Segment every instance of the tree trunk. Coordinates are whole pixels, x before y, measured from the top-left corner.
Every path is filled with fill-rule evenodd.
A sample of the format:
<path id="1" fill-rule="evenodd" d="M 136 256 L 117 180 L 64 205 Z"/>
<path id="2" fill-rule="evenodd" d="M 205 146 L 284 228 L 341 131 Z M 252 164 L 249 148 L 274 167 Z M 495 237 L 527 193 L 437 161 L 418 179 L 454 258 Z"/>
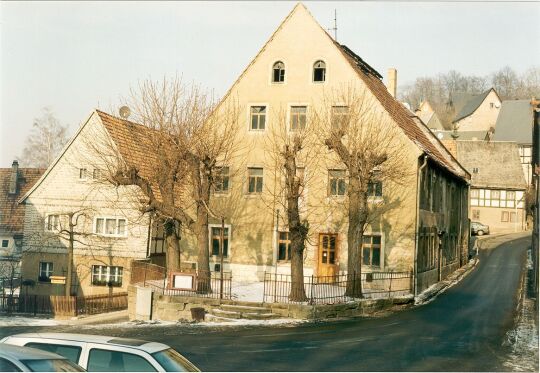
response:
<path id="1" fill-rule="evenodd" d="M 209 244 L 208 221 L 208 212 L 203 204 L 198 204 L 197 209 L 197 220 L 195 224 L 195 231 L 197 236 L 198 254 L 198 264 L 197 287 L 197 292 L 202 293 L 208 293 L 212 292 L 211 285 L 210 276 L 209 253 Z"/>
<path id="2" fill-rule="evenodd" d="M 65 288 L 65 296 L 67 297 L 71 296 L 73 264 L 74 239 L 74 227 L 71 221 L 72 217 L 69 216 L 70 221 L 69 224 L 69 242 L 67 262 L 67 272 Z"/>
<path id="3" fill-rule="evenodd" d="M 176 225 L 174 220 L 167 220 L 164 225 L 165 240 L 167 249 L 166 258 L 166 264 L 167 272 L 176 271 L 180 270 L 180 249 L 176 229 Z"/>
<path id="4" fill-rule="evenodd" d="M 197 218 L 195 224 L 195 231 L 197 236 L 198 254 L 198 264 L 197 291 L 201 293 L 208 293 L 212 292 L 211 283 L 211 277 L 209 259 L 209 234 L 208 230 L 209 218 L 209 213 L 208 209 L 210 197 L 210 188 L 211 184 L 209 178 L 209 174 L 203 162 L 197 160 L 193 165 L 193 172 L 195 187 L 194 197 L 197 202 Z"/>
<path id="5" fill-rule="evenodd" d="M 367 196 L 360 183 L 358 175 L 351 173 L 349 180 L 349 189 L 348 193 L 349 201 L 349 219 L 348 233 L 347 237 L 348 241 L 347 285 L 345 295 L 354 298 L 362 298 L 361 273 L 361 262 L 362 258 L 361 253 L 364 226 L 366 221 L 367 211 Z"/>
<path id="6" fill-rule="evenodd" d="M 300 219 L 299 208 L 300 187 L 301 183 L 296 174 L 296 158 L 298 149 L 286 146 L 284 154 L 285 159 L 287 205 L 287 214 L 290 238 L 291 262 L 291 291 L 289 295 L 289 300 L 301 302 L 307 300 L 304 287 L 303 255 L 307 233 L 307 227 L 303 225 Z"/>

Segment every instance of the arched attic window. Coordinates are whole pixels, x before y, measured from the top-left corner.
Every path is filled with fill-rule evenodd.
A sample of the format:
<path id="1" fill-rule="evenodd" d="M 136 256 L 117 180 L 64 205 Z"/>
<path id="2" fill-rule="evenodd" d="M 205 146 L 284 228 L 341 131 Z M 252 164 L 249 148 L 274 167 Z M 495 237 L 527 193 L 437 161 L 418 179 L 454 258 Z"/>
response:
<path id="1" fill-rule="evenodd" d="M 326 65 L 324 61 L 320 60 L 319 60 L 314 63 L 313 68 L 313 81 L 316 82 L 324 82 L 326 77 Z"/>
<path id="2" fill-rule="evenodd" d="M 279 83 L 284 82 L 285 76 L 285 66 L 283 62 L 279 61 L 278 61 L 274 63 L 273 68 L 272 78 L 272 82 L 277 83 Z"/>

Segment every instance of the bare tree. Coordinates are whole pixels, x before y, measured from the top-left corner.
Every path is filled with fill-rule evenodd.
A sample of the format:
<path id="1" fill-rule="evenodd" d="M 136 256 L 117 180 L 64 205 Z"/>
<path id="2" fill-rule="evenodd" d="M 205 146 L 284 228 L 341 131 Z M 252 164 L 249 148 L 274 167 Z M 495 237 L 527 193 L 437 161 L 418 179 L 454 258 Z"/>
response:
<path id="1" fill-rule="evenodd" d="M 276 176 L 277 184 L 271 192 L 277 202 L 285 210 L 290 243 L 291 289 L 289 298 L 294 301 L 306 301 L 306 296 L 304 286 L 304 272 L 303 268 L 304 254 L 309 232 L 307 209 L 305 205 L 304 194 L 310 178 L 306 170 L 316 170 L 318 159 L 317 152 L 320 147 L 315 133 L 311 127 L 312 121 L 308 118 L 307 107 L 297 107 L 295 112 L 291 112 L 289 121 L 287 118 L 287 113 L 282 110 L 275 111 L 273 117 L 275 121 L 266 138 L 266 145 L 270 163 L 269 168 L 274 170 Z"/>
<path id="2" fill-rule="evenodd" d="M 400 185 L 408 183 L 410 174 L 403 165 L 403 159 L 407 156 L 404 150 L 403 135 L 373 96 L 367 89 L 347 87 L 333 92 L 325 97 L 324 103 L 316 113 L 315 127 L 322 131 L 321 136 L 326 146 L 345 167 L 348 175 L 347 195 L 348 219 L 348 231 L 347 235 L 348 251 L 347 271 L 350 279 L 347 284 L 346 295 L 353 297 L 362 297 L 361 280 L 361 255 L 363 236 L 366 229 L 376 218 L 389 209 L 395 207 L 386 196 L 378 201 L 370 200 L 370 195 L 384 184 L 386 190 L 391 185 Z"/>
<path id="3" fill-rule="evenodd" d="M 46 107 L 42 109 L 42 113 L 41 117 L 35 119 L 29 135 L 27 136 L 24 149 L 20 158 L 22 164 L 27 167 L 47 168 L 49 165 L 59 153 L 68 140 L 68 127 L 61 125 L 59 121 L 55 116 L 51 109 Z"/>
<path id="4" fill-rule="evenodd" d="M 217 175 L 223 165 L 228 163 L 234 155 L 237 134 L 238 114 L 235 106 L 217 105 L 213 97 L 196 86 L 183 84 L 179 78 L 159 82 L 145 81 L 132 91 L 130 97 L 126 102 L 133 112 L 134 120 L 145 128 L 141 140 L 146 153 L 142 161 L 134 162 L 113 156 L 116 145 L 108 143 L 91 144 L 108 172 L 107 179 L 118 186 L 138 186 L 137 195 L 143 194 L 144 199 L 139 198 L 142 213 L 151 213 L 164 225 L 165 239 L 167 246 L 167 269 L 178 270 L 180 266 L 179 226 L 194 233 L 197 241 L 198 281 L 198 291 L 210 292 L 209 245 L 208 230 L 211 192 Z"/>

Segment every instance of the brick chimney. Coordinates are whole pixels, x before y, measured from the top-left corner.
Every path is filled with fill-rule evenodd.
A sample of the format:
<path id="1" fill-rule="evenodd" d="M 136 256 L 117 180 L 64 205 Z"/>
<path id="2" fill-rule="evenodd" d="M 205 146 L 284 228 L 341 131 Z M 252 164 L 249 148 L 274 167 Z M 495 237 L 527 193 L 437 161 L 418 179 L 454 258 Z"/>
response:
<path id="1" fill-rule="evenodd" d="M 8 193 L 11 194 L 17 194 L 18 174 L 18 161 L 14 160 L 12 164 L 12 168 L 10 178 L 9 189 Z"/>
<path id="2" fill-rule="evenodd" d="M 397 70 L 394 68 L 389 68 L 388 71 L 388 84 L 387 88 L 390 93 L 392 97 L 396 98 L 397 90 Z"/>

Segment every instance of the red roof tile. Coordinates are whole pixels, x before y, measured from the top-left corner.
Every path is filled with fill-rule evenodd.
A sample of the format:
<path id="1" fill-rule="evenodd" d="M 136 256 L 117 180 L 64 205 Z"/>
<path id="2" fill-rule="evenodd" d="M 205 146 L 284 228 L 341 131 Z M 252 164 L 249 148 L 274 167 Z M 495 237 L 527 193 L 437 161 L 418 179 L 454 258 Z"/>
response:
<path id="1" fill-rule="evenodd" d="M 18 204 L 18 199 L 25 194 L 32 187 L 45 171 L 44 169 L 28 168 L 18 168 L 18 182 L 16 194 L 9 194 L 9 188 L 12 171 L 12 168 L 0 168 L 0 231 L 7 233 L 23 233 L 25 205 Z"/>

